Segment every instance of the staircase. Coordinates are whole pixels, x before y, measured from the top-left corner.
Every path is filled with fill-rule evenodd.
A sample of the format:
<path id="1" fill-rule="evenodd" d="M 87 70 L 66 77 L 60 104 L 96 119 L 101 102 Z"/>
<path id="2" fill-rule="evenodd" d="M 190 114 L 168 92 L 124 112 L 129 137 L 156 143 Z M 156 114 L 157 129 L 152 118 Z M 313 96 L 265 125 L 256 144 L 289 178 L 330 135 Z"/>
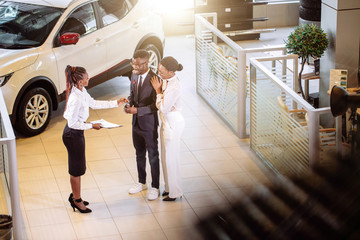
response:
<path id="1" fill-rule="evenodd" d="M 244 196 L 228 210 L 214 213 L 198 224 L 198 228 L 203 238 L 208 240 L 225 239 L 272 239 L 276 240 L 295 239 L 303 240 L 314 239 L 360 239 L 360 168 L 353 164 L 337 162 L 331 166 L 319 168 L 304 176 L 286 178 L 279 176 L 275 178 L 270 186 L 261 186 L 257 188 L 250 194 Z"/>

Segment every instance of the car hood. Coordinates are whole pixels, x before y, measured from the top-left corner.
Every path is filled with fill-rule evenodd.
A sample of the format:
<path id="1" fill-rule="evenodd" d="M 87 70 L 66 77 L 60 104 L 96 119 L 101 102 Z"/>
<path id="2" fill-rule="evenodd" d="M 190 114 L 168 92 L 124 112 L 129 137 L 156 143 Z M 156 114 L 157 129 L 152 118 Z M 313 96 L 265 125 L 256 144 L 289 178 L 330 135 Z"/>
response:
<path id="1" fill-rule="evenodd" d="M 14 49 L 0 49 L 0 76 L 2 76 L 10 73 L 15 72 L 28 66 L 34 63 L 38 57 L 38 53 L 37 49 L 31 48 L 33 49 L 12 50 Z"/>

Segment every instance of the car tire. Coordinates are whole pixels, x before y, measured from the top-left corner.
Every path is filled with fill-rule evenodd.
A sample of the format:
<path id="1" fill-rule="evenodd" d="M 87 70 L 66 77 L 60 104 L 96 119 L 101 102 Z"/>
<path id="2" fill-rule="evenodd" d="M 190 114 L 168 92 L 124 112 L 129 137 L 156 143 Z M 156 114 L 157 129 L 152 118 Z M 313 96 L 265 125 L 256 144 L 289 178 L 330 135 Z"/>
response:
<path id="1" fill-rule="evenodd" d="M 154 72 L 157 72 L 157 68 L 160 62 L 161 58 L 160 52 L 157 47 L 153 44 L 147 44 L 141 47 L 141 49 L 143 49 L 147 50 L 150 54 L 149 65 L 150 69 Z"/>
<path id="2" fill-rule="evenodd" d="M 38 87 L 32 89 L 28 91 L 22 99 L 19 106 L 18 111 L 16 125 L 16 129 L 22 134 L 26 136 L 34 136 L 39 134 L 44 131 L 49 123 L 51 115 L 52 103 L 51 98 L 48 92 L 43 88 Z"/>
<path id="3" fill-rule="evenodd" d="M 300 0 L 300 6 L 301 6 L 305 8 L 320 9 L 321 9 L 321 0 Z"/>
<path id="4" fill-rule="evenodd" d="M 300 18 L 305 19 L 303 20 L 314 21 L 320 21 L 321 19 L 321 9 L 317 9 L 305 8 L 301 6 L 299 8 L 299 14 Z"/>

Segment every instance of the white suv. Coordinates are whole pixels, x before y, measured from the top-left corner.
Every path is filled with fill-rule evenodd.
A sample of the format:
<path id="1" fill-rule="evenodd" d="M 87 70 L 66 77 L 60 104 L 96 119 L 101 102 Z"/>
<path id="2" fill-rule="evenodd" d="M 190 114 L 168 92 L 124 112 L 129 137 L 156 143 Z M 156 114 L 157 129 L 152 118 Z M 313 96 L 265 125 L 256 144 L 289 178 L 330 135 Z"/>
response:
<path id="1" fill-rule="evenodd" d="M 163 53 L 164 36 L 161 17 L 155 10 L 150 0 L 23 0 L 13 0 L 9 1 L 0 1 L 0 83 L 10 117 L 15 128 L 25 136 L 31 136 L 41 133 L 49 123 L 52 110 L 56 110 L 60 101 L 64 100 L 65 80 L 65 65 L 81 66 L 86 68 L 90 77 L 89 88 L 116 76 L 125 75 L 131 72 L 130 59 L 136 49 L 146 49 L 151 53 L 150 68 L 156 68 Z"/>

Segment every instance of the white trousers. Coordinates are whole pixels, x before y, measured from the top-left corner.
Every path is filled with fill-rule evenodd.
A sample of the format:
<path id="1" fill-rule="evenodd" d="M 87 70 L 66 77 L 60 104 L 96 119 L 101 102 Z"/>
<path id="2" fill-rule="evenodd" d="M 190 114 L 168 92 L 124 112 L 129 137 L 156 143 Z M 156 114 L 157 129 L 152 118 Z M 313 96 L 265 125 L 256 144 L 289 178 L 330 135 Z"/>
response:
<path id="1" fill-rule="evenodd" d="M 171 112 L 164 114 L 160 113 L 160 117 L 162 121 L 160 130 L 161 150 L 161 159 L 163 170 L 165 185 L 165 191 L 169 193 L 169 198 L 175 198 L 179 197 L 183 195 L 182 186 L 182 181 L 180 169 L 180 139 L 185 126 L 185 122 L 183 117 L 180 112 Z"/>

